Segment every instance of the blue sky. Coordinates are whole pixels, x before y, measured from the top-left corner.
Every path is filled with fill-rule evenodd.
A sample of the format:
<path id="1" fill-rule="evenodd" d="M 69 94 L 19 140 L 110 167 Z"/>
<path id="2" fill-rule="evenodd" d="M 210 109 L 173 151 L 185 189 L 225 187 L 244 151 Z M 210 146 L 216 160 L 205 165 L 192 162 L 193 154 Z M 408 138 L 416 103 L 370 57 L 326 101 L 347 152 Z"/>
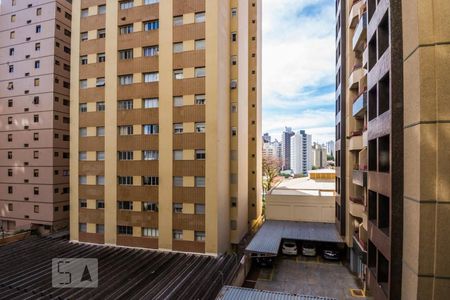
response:
<path id="1" fill-rule="evenodd" d="M 334 114 L 335 30 L 334 1 L 328 0 L 262 0 L 263 4 L 263 132 L 268 132 L 277 139 L 286 125 L 296 130 L 304 129 L 313 136 L 313 141 L 325 142 L 334 138 Z"/>

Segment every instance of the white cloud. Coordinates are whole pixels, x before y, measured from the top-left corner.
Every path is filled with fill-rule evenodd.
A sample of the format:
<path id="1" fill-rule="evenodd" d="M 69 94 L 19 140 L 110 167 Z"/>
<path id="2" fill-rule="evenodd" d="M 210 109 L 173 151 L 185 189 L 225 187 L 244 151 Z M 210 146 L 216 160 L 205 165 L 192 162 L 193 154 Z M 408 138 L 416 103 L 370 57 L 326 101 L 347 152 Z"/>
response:
<path id="1" fill-rule="evenodd" d="M 335 52 L 334 21 L 334 2 L 327 0 L 263 0 L 263 104 L 264 110 L 263 127 L 264 131 L 274 132 L 288 126 L 298 129 L 307 129 L 310 133 L 318 135 L 317 139 L 331 139 L 334 134 L 334 112 L 313 109 L 321 109 L 325 106 L 334 107 L 334 94 L 320 89 L 333 84 L 335 68 L 334 63 Z"/>

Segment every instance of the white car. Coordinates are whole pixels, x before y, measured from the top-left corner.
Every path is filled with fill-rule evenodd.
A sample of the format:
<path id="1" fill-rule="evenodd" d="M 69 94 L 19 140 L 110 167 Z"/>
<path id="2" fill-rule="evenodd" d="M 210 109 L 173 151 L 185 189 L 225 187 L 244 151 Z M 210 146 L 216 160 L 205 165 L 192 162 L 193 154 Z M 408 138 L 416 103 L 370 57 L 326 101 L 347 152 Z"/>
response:
<path id="1" fill-rule="evenodd" d="M 282 254 L 286 255 L 290 255 L 294 256 L 298 255 L 298 249 L 295 241 L 284 241 L 282 245 Z"/>
<path id="2" fill-rule="evenodd" d="M 304 256 L 315 257 L 317 255 L 316 246 L 313 244 L 308 243 L 304 243 L 302 246 L 302 255 Z"/>

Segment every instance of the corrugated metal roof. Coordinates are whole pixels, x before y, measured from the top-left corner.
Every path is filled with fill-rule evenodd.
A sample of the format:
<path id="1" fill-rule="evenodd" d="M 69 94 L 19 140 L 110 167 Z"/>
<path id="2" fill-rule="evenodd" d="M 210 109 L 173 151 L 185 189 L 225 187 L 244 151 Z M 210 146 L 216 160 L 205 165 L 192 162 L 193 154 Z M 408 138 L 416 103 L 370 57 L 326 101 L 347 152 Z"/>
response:
<path id="1" fill-rule="evenodd" d="M 334 224 L 324 223 L 303 222 L 267 220 L 262 226 L 249 244 L 246 249 L 247 252 L 264 254 L 277 255 L 280 245 L 282 239 L 289 239 L 309 241 L 323 242 L 344 243 Z"/>
<path id="2" fill-rule="evenodd" d="M 329 298 L 313 296 L 301 295 L 278 292 L 269 291 L 244 288 L 228 286 L 224 286 L 215 300 L 337 300 L 334 298 Z"/>

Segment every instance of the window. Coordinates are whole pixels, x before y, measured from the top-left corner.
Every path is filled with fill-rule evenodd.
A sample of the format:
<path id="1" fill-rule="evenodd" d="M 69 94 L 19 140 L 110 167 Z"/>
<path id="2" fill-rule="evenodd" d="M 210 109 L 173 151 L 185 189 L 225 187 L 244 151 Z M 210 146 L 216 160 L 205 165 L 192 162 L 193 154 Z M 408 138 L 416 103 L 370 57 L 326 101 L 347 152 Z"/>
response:
<path id="1" fill-rule="evenodd" d="M 205 177 L 201 177 L 197 176 L 195 178 L 195 186 L 198 187 L 205 187 Z"/>
<path id="2" fill-rule="evenodd" d="M 206 103 L 206 99 L 205 95 L 196 95 L 195 98 L 195 104 L 198 105 L 205 105 Z"/>
<path id="3" fill-rule="evenodd" d="M 123 235 L 133 235 L 133 227 L 131 226 L 124 226 L 121 225 L 117 226 L 117 233 Z"/>
<path id="4" fill-rule="evenodd" d="M 205 205 L 203 204 L 195 204 L 195 214 L 205 214 Z"/>
<path id="5" fill-rule="evenodd" d="M 143 185 L 154 186 L 158 186 L 159 184 L 159 177 L 150 176 L 150 177 L 145 176 L 143 177 L 142 178 L 142 183 Z"/>
<path id="6" fill-rule="evenodd" d="M 200 23 L 205 22 L 205 12 L 199 12 L 195 13 L 195 23 Z"/>
<path id="7" fill-rule="evenodd" d="M 181 42 L 176 42 L 178 43 L 173 43 L 173 51 L 174 53 L 178 53 L 183 52 L 183 43 Z"/>
<path id="8" fill-rule="evenodd" d="M 183 79 L 184 75 L 183 77 L 183 69 L 176 69 L 178 70 L 174 70 L 174 78 L 175 80 L 179 80 Z"/>
<path id="9" fill-rule="evenodd" d="M 104 200 L 96 200 L 96 208 L 99 209 L 104 209 L 105 207 Z"/>
<path id="10" fill-rule="evenodd" d="M 118 154 L 118 159 L 124 161 L 133 160 L 133 154 L 135 154 L 131 151 L 119 151 Z"/>
<path id="11" fill-rule="evenodd" d="M 144 0 L 144 5 L 152 4 L 159 3 L 159 0 Z"/>
<path id="12" fill-rule="evenodd" d="M 14 65 L 10 65 L 9 68 L 9 73 L 13 73 L 14 71 Z"/>
<path id="13" fill-rule="evenodd" d="M 195 156 L 196 160 L 205 160 L 206 158 L 206 151 L 204 150 L 196 150 L 195 152 Z"/>
<path id="14" fill-rule="evenodd" d="M 39 78 L 35 78 L 34 81 L 34 86 L 39 86 L 40 84 L 40 79 Z"/>
<path id="15" fill-rule="evenodd" d="M 41 25 L 37 25 L 35 31 L 36 33 L 40 33 L 41 31 Z"/>
<path id="16" fill-rule="evenodd" d="M 87 112 L 87 104 L 85 103 L 81 103 L 79 106 L 80 113 L 81 112 Z"/>
<path id="17" fill-rule="evenodd" d="M 173 239 L 176 240 L 182 240 L 183 238 L 183 231 L 181 230 L 173 230 Z"/>
<path id="18" fill-rule="evenodd" d="M 87 41 L 88 39 L 88 32 L 82 32 L 80 35 L 80 39 L 83 43 L 83 41 Z"/>
<path id="19" fill-rule="evenodd" d="M 205 127 L 205 123 L 195 123 L 195 129 L 197 133 L 205 133 L 206 128 Z"/>
<path id="20" fill-rule="evenodd" d="M 15 31 L 11 31 L 10 34 L 10 39 L 15 39 Z"/>
<path id="21" fill-rule="evenodd" d="M 13 90 L 14 89 L 14 85 L 13 82 L 9 82 L 7 88 L 9 90 Z"/>
<path id="22" fill-rule="evenodd" d="M 176 187 L 182 187 L 183 185 L 183 177 L 181 176 L 174 176 L 173 179 L 173 186 Z"/>
<path id="23" fill-rule="evenodd" d="M 231 38 L 232 42 L 236 42 L 237 40 L 237 32 L 232 32 L 231 34 Z"/>
<path id="24" fill-rule="evenodd" d="M 236 55 L 232 55 L 234 56 L 231 56 L 231 64 L 233 65 L 237 65 L 237 63 L 238 59 Z"/>
<path id="25" fill-rule="evenodd" d="M 96 127 L 96 136 L 104 136 L 105 134 L 105 128 L 103 127 Z"/>
<path id="26" fill-rule="evenodd" d="M 103 77 L 99 77 L 101 78 L 97 78 L 96 81 L 96 87 L 104 87 L 105 85 L 105 78 Z"/>
<path id="27" fill-rule="evenodd" d="M 80 56 L 80 63 L 81 65 L 85 65 L 88 64 L 88 56 L 86 55 L 84 56 Z"/>
<path id="28" fill-rule="evenodd" d="M 87 159 L 87 153 L 86 151 L 83 151 L 79 152 L 79 160 L 82 161 L 86 161 Z"/>
<path id="29" fill-rule="evenodd" d="M 143 99 L 143 108 L 157 108 L 159 105 L 159 99 L 157 98 L 145 98 L 147 99 Z"/>
<path id="30" fill-rule="evenodd" d="M 40 44 L 41 43 L 36 43 L 35 46 L 35 51 L 40 51 L 40 47 L 41 49 Z"/>
<path id="31" fill-rule="evenodd" d="M 151 135 L 158 134 L 159 132 L 159 125 L 155 124 L 146 124 L 148 125 L 143 125 L 143 131 L 144 135 Z"/>
<path id="32" fill-rule="evenodd" d="M 130 0 L 126 0 L 128 1 L 122 1 L 118 4 L 120 4 L 120 8 L 121 10 L 126 9 L 132 8 L 134 5 L 134 1 Z"/>
<path id="33" fill-rule="evenodd" d="M 183 16 L 181 15 L 179 16 L 174 16 L 173 19 L 173 24 L 174 26 L 178 26 L 183 25 Z"/>
<path id="34" fill-rule="evenodd" d="M 128 85 L 133 84 L 133 75 L 122 75 L 120 76 L 119 77 L 119 84 L 122 85 Z"/>
<path id="35" fill-rule="evenodd" d="M 173 98 L 174 106 L 177 107 L 183 106 L 183 97 L 181 96 L 177 96 Z"/>
<path id="36" fill-rule="evenodd" d="M 15 50 L 14 48 L 10 48 L 9 50 L 9 54 L 10 56 L 14 56 Z"/>
<path id="37" fill-rule="evenodd" d="M 147 47 L 144 47 L 143 50 L 143 54 L 145 57 L 156 56 L 159 54 L 159 46 L 151 46 Z"/>
<path id="38" fill-rule="evenodd" d="M 80 89 L 86 89 L 87 87 L 87 81 L 85 78 L 84 80 L 80 80 Z"/>
<path id="39" fill-rule="evenodd" d="M 8 142 L 12 142 L 13 140 L 13 135 L 12 134 L 8 134 L 7 138 Z"/>
<path id="40" fill-rule="evenodd" d="M 121 35 L 125 34 L 129 34 L 133 32 L 133 24 L 128 24 L 126 25 L 120 26 L 119 28 L 119 32 Z"/>
<path id="41" fill-rule="evenodd" d="M 106 5 L 99 5 L 98 7 L 98 11 L 97 9 L 99 15 L 105 14 L 106 12 Z"/>
<path id="42" fill-rule="evenodd" d="M 13 107 L 13 101 L 14 100 L 10 99 L 8 101 L 8 107 Z"/>
<path id="43" fill-rule="evenodd" d="M 87 224 L 85 223 L 79 223 L 79 231 L 82 232 L 87 232 Z"/>
<path id="44" fill-rule="evenodd" d="M 153 21 L 144 22 L 144 31 L 148 31 L 155 30 L 159 29 L 159 20 L 151 20 Z"/>
<path id="45" fill-rule="evenodd" d="M 100 63 L 104 62 L 106 61 L 106 57 L 105 53 L 101 53 L 97 54 L 97 62 Z"/>
<path id="46" fill-rule="evenodd" d="M 127 50 L 123 50 L 119 51 L 119 58 L 122 60 L 132 59 L 133 57 L 133 49 L 125 49 Z"/>
<path id="47" fill-rule="evenodd" d="M 177 123 L 173 125 L 174 130 L 174 134 L 182 134 L 183 132 L 183 124 L 181 123 Z"/>
<path id="48" fill-rule="evenodd" d="M 33 117 L 34 123 L 38 123 L 39 121 L 39 115 L 34 115 Z"/>
<path id="49" fill-rule="evenodd" d="M 8 169 L 8 176 L 11 177 L 13 176 L 13 170 L 12 169 Z"/>
<path id="50" fill-rule="evenodd" d="M 16 18 L 16 15 L 11 15 L 10 21 L 13 22 L 15 22 Z"/>
<path id="51" fill-rule="evenodd" d="M 96 110 L 99 112 L 105 111 L 105 102 L 101 101 L 103 102 L 97 102 L 96 105 Z"/>
<path id="52" fill-rule="evenodd" d="M 195 77 L 205 77 L 206 75 L 206 71 L 205 67 L 196 67 L 195 70 Z"/>
<path id="53" fill-rule="evenodd" d="M 159 80 L 159 73 L 157 72 L 152 72 L 150 73 L 144 73 L 144 82 L 147 83 L 154 82 L 158 82 Z"/>
<path id="54" fill-rule="evenodd" d="M 82 185 L 86 185 L 87 183 L 87 176 L 79 176 L 79 184 Z"/>
<path id="55" fill-rule="evenodd" d="M 183 150 L 174 150 L 173 153 L 173 159 L 176 160 L 183 160 Z"/>
<path id="56" fill-rule="evenodd" d="M 230 88 L 232 89 L 236 89 L 237 87 L 237 80 L 231 80 Z"/>
<path id="57" fill-rule="evenodd" d="M 39 151 L 34 151 L 33 153 L 33 157 L 34 159 L 38 159 L 39 157 Z M 12 154 L 11 152 L 11 157 L 9 157 L 10 152 L 8 152 L 8 158 L 11 159 L 12 159 Z"/>
<path id="58" fill-rule="evenodd" d="M 132 135 L 133 133 L 133 126 L 129 125 L 125 125 L 123 126 L 119 126 L 119 135 L 123 136 Z"/>
<path id="59" fill-rule="evenodd" d="M 203 39 L 201 40 L 196 40 L 195 43 L 195 50 L 201 50 L 205 49 L 205 40 Z"/>
<path id="60" fill-rule="evenodd" d="M 118 201 L 118 209 L 123 210 L 133 210 L 133 202 L 131 201 Z"/>
<path id="61" fill-rule="evenodd" d="M 96 176 L 96 185 L 104 185 L 104 176 Z"/>
<path id="62" fill-rule="evenodd" d="M 89 10 L 87 7 L 86 9 L 82 9 L 81 11 L 81 15 L 82 19 L 84 17 L 88 17 L 89 15 Z"/>
<path id="63" fill-rule="evenodd" d="M 121 100 L 119 101 L 118 102 L 118 109 L 121 110 L 128 110 L 133 109 L 133 100 Z"/>
<path id="64" fill-rule="evenodd" d="M 154 228 L 142 228 L 142 236 L 147 237 L 158 237 L 159 235 L 159 230 Z"/>
<path id="65" fill-rule="evenodd" d="M 118 184 L 121 185 L 133 185 L 133 177 L 131 176 L 119 176 L 118 179 Z"/>
<path id="66" fill-rule="evenodd" d="M 38 141 L 39 139 L 39 133 L 34 133 L 33 136 L 34 141 Z"/>
<path id="67" fill-rule="evenodd" d="M 96 233 L 99 234 L 103 234 L 104 232 L 104 224 L 96 224 Z"/>
<path id="68" fill-rule="evenodd" d="M 79 130 L 79 136 L 82 137 L 86 137 L 87 135 L 87 128 L 85 127 L 81 128 Z"/>
<path id="69" fill-rule="evenodd" d="M 39 96 L 34 96 L 33 100 L 33 104 L 38 105 L 40 101 L 40 100 Z"/>
<path id="70" fill-rule="evenodd" d="M 100 39 L 105 38 L 106 36 L 106 31 L 103 27 L 103 29 L 98 29 L 97 32 L 97 38 Z"/>
<path id="71" fill-rule="evenodd" d="M 35 61 L 34 65 L 35 69 L 39 69 L 40 67 L 40 61 L 38 60 L 36 61 Z"/>
<path id="72" fill-rule="evenodd" d="M 87 200 L 85 199 L 79 199 L 80 207 L 81 208 L 87 208 Z"/>
<path id="73" fill-rule="evenodd" d="M 157 203 L 149 202 L 143 202 L 142 205 L 142 210 L 145 211 L 158 212 L 158 205 Z"/>
<path id="74" fill-rule="evenodd" d="M 237 8 L 232 8 L 231 11 L 231 15 L 232 17 L 236 17 L 237 15 Z"/>
<path id="75" fill-rule="evenodd" d="M 158 160 L 159 158 L 159 152 L 155 150 L 147 150 L 143 151 L 143 159 L 146 160 Z"/>
<path id="76" fill-rule="evenodd" d="M 205 241 L 205 232 L 203 231 L 195 231 L 195 241 Z"/>
<path id="77" fill-rule="evenodd" d="M 11 194 L 13 193 L 13 187 L 12 186 L 8 186 L 8 193 Z"/>
<path id="78" fill-rule="evenodd" d="M 174 203 L 173 206 L 173 212 L 176 213 L 183 213 L 183 204 L 179 203 Z"/>

